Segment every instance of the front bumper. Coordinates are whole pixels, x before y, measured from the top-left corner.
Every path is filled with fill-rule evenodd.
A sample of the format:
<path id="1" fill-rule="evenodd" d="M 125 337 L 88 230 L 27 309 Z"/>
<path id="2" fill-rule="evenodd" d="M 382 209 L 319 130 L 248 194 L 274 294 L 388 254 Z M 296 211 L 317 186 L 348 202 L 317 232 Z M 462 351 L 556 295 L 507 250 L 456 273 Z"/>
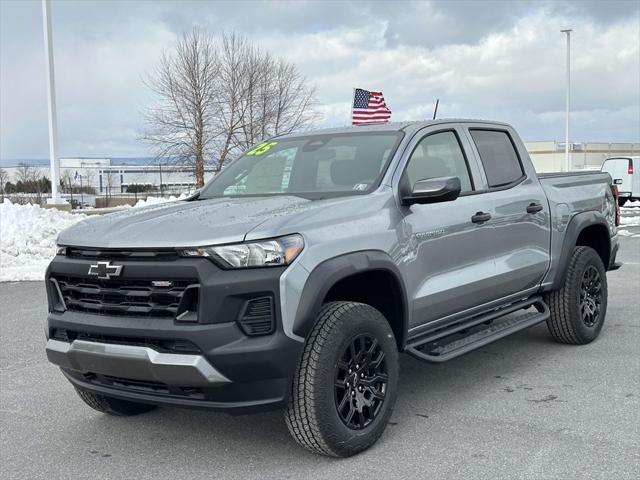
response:
<path id="1" fill-rule="evenodd" d="M 202 355 L 161 353 L 151 348 L 132 345 L 124 345 L 78 340 L 67 342 L 49 339 L 46 345 L 46 352 L 49 361 L 63 368 L 79 371 L 91 372 L 111 377 L 124 378 L 135 380 L 147 380 L 168 385 L 212 386 L 228 383 L 229 379 L 215 369 Z"/>
<path id="2" fill-rule="evenodd" d="M 258 269 L 243 271 L 222 271 L 204 259 L 184 259 L 165 263 L 124 261 L 122 280 L 143 278 L 160 279 L 175 277 L 175 273 L 195 279 L 199 282 L 200 298 L 197 321 L 184 323 L 169 317 L 133 316 L 67 310 L 55 311 L 56 302 L 51 302 L 47 325 L 47 355 L 50 361 L 59 366 L 67 379 L 76 387 L 112 397 L 152 404 L 224 410 L 233 413 L 246 413 L 281 407 L 287 399 L 293 375 L 302 351 L 302 343 L 287 336 L 283 330 L 279 305 L 279 285 L 280 269 Z M 270 334 L 250 335 L 241 327 L 238 318 L 244 314 L 247 299 L 266 296 L 273 299 L 274 327 Z M 57 257 L 49 268 L 47 279 L 63 274 L 86 275 L 88 262 Z M 56 293 L 49 290 L 50 299 Z"/>

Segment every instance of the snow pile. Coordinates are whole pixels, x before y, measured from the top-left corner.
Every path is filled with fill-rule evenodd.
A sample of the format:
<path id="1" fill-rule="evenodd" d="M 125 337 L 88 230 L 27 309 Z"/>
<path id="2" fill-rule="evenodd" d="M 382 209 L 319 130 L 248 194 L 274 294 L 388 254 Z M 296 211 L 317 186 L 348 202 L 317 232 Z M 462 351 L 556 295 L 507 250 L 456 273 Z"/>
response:
<path id="1" fill-rule="evenodd" d="M 178 197 L 174 196 L 166 197 L 148 197 L 145 199 L 138 200 L 134 207 L 143 207 L 163 203 L 172 201 L 181 200 L 188 197 L 189 195 L 185 193 L 181 193 Z"/>
<path id="2" fill-rule="evenodd" d="M 55 254 L 56 238 L 61 231 L 86 218 L 85 214 L 74 214 L 54 209 L 45 209 L 35 205 L 25 205 L 13 204 L 7 198 L 0 205 L 0 282 L 17 281 L 43 280 L 46 268 Z M 182 194 L 178 197 L 172 196 L 167 198 L 149 197 L 145 200 L 138 201 L 135 208 L 148 206 L 187 198 L 188 194 Z"/>
<path id="3" fill-rule="evenodd" d="M 618 234 L 621 236 L 640 237 L 640 233 L 634 230 L 634 231 L 627 230 L 628 227 L 640 227 L 640 201 L 636 200 L 637 201 L 630 201 L 626 202 L 624 207 L 621 208 L 620 228 L 618 230 Z"/>
<path id="4" fill-rule="evenodd" d="M 0 205 L 0 281 L 44 280 L 45 269 L 55 254 L 55 242 L 58 235 L 62 230 L 85 218 L 83 214 L 73 214 L 53 209 L 44 209 L 36 205 L 23 205 L 13 204 L 6 199 Z"/>
<path id="5" fill-rule="evenodd" d="M 640 215 L 635 215 L 637 216 L 622 216 L 620 220 L 620 226 L 629 227 L 636 227 L 640 226 Z"/>

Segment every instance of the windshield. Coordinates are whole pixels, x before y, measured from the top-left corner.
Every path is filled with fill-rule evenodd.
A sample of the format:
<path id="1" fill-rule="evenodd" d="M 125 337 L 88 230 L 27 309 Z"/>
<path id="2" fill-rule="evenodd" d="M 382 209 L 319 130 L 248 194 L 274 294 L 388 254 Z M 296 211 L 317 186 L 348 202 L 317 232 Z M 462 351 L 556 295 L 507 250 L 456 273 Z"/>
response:
<path id="1" fill-rule="evenodd" d="M 258 145 L 230 164 L 203 188 L 199 198 L 203 199 L 230 196 L 297 195 L 312 199 L 338 195 L 364 194 L 371 191 L 377 187 L 402 137 L 402 132 L 365 132 L 356 134 L 313 135 L 286 139 L 274 139 Z"/>

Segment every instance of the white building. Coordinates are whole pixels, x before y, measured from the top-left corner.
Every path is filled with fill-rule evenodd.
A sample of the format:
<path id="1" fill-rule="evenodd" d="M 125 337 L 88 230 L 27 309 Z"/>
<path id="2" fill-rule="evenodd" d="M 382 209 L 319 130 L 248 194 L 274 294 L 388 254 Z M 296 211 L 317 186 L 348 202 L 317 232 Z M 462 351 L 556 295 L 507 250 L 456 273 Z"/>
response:
<path id="1" fill-rule="evenodd" d="M 606 158 L 621 156 L 629 156 L 640 155 L 640 143 L 572 143 L 570 147 L 571 170 L 599 169 Z M 547 141 L 524 142 L 537 171 L 542 173 L 563 171 L 565 167 L 565 142 Z"/>
<path id="2" fill-rule="evenodd" d="M 160 193 L 180 193 L 194 189 L 194 181 L 193 168 L 165 163 L 148 163 L 119 161 L 108 158 L 91 158 L 80 157 L 76 158 L 60 158 L 60 176 L 64 179 L 71 180 L 72 184 L 93 187 L 98 195 L 115 195 L 126 193 L 134 188 L 147 190 Z M 213 168 L 205 167 L 205 181 L 212 177 L 214 173 Z"/>

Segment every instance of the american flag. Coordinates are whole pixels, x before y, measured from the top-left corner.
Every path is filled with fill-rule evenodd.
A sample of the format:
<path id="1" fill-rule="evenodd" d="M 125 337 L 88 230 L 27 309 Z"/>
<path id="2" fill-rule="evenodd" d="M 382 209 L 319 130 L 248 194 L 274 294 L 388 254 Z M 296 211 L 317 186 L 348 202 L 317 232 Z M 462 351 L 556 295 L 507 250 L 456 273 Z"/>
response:
<path id="1" fill-rule="evenodd" d="M 357 125 L 379 123 L 383 123 L 388 122 L 391 116 L 391 112 L 386 105 L 382 92 L 372 92 L 357 88 L 355 88 L 352 112 L 352 124 Z"/>

